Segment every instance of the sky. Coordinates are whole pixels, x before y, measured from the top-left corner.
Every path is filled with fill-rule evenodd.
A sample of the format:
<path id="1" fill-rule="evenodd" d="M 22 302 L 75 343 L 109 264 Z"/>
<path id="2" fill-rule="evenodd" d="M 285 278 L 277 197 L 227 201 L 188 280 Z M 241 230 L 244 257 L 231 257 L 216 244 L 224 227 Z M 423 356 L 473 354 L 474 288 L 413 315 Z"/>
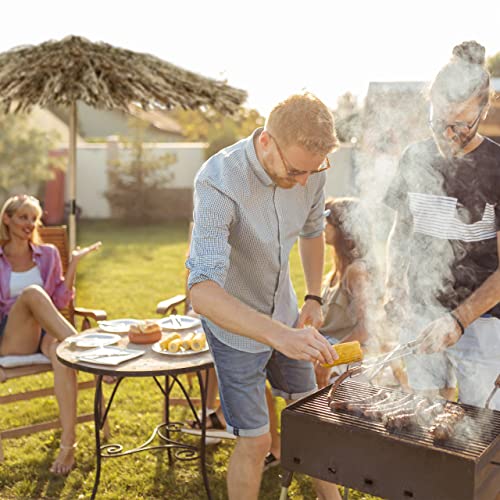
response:
<path id="1" fill-rule="evenodd" d="M 333 108 L 339 96 L 349 90 L 362 101 L 370 81 L 429 81 L 449 59 L 453 46 L 465 40 L 476 40 L 486 47 L 486 56 L 500 52 L 500 0 L 453 0 L 362 0 L 325 1 L 313 0 L 254 0 L 250 1 L 230 0 L 193 1 L 185 0 L 142 0 L 138 1 L 88 0 L 83 2 L 54 0 L 6 1 L 2 7 L 2 29 L 0 33 L 0 52 L 15 46 L 40 43 L 49 39 L 59 39 L 71 34 L 141 52 L 146 52 L 195 72 L 218 79 L 226 79 L 230 85 L 244 89 L 248 92 L 247 105 L 267 114 L 275 104 L 291 93 L 305 89 L 314 93 Z"/>

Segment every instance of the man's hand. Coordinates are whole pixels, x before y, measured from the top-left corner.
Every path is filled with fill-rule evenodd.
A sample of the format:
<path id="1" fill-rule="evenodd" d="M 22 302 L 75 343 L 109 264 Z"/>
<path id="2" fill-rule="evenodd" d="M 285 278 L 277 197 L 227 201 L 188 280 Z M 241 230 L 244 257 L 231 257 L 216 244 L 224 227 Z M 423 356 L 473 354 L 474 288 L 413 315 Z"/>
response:
<path id="1" fill-rule="evenodd" d="M 298 328 L 302 328 L 306 326 L 312 326 L 318 328 L 322 326 L 324 321 L 321 305 L 314 300 L 306 300 L 301 309 L 297 325 Z"/>
<path id="2" fill-rule="evenodd" d="M 333 347 L 329 343 L 324 336 L 319 333 L 314 327 L 306 327 L 304 328 L 291 329 L 282 333 L 273 344 L 272 347 L 288 357 L 293 359 L 310 361 L 314 363 L 317 361 L 323 364 L 330 364 L 338 358 L 338 355 Z"/>
<path id="3" fill-rule="evenodd" d="M 89 246 L 82 248 L 78 246 L 71 252 L 72 260 L 77 263 L 80 259 L 84 257 L 90 253 L 95 251 L 99 249 L 102 244 L 100 241 Z"/>
<path id="4" fill-rule="evenodd" d="M 417 340 L 423 340 L 423 343 L 419 347 L 419 352 L 430 354 L 434 352 L 439 352 L 455 344 L 461 337 L 461 329 L 457 323 L 451 315 L 446 315 L 432 322 L 426 327 L 422 331 L 417 338 Z"/>

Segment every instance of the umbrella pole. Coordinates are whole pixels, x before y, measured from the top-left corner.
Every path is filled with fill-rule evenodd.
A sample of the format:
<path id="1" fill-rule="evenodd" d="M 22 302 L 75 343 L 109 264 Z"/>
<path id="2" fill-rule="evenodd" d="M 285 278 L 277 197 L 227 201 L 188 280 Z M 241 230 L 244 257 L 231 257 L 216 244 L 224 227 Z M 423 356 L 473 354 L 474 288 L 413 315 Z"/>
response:
<path id="1" fill-rule="evenodd" d="M 77 117 L 77 110 L 76 101 L 72 101 L 70 111 L 70 123 L 69 166 L 69 201 L 70 205 L 69 218 L 69 240 L 70 252 L 76 247 L 76 139 Z"/>

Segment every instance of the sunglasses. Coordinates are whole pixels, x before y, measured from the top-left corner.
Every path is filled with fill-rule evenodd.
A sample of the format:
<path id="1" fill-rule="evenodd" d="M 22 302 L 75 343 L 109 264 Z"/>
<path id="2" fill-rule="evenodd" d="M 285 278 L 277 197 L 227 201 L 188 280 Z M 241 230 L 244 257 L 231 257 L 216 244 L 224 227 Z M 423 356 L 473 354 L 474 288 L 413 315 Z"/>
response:
<path id="1" fill-rule="evenodd" d="M 441 133 L 449 128 L 458 136 L 465 136 L 469 134 L 476 126 L 479 122 L 485 106 L 482 106 L 476 119 L 470 124 L 463 122 L 457 122 L 450 124 L 445 121 L 434 117 L 433 109 L 431 106 L 429 124 L 432 130 L 437 133 Z"/>
<path id="2" fill-rule="evenodd" d="M 289 165 L 283 154 L 279 145 L 275 138 L 268 132 L 269 137 L 274 141 L 282 162 L 289 177 L 294 177 L 303 175 L 307 174 L 308 175 L 316 174 L 328 170 L 332 166 L 329 161 L 328 156 L 326 156 L 324 161 L 317 170 L 311 171 L 306 171 L 297 169 Z"/>

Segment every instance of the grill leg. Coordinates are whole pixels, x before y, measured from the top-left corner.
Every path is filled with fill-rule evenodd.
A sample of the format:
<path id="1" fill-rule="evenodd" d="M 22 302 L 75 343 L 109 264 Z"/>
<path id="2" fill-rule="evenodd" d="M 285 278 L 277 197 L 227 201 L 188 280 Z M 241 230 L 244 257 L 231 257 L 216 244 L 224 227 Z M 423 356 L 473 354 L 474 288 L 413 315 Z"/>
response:
<path id="1" fill-rule="evenodd" d="M 288 489 L 291 483 L 293 475 L 293 472 L 289 471 L 284 471 L 284 473 L 281 478 L 281 483 L 282 485 L 279 500 L 287 500 L 288 498 Z"/>

